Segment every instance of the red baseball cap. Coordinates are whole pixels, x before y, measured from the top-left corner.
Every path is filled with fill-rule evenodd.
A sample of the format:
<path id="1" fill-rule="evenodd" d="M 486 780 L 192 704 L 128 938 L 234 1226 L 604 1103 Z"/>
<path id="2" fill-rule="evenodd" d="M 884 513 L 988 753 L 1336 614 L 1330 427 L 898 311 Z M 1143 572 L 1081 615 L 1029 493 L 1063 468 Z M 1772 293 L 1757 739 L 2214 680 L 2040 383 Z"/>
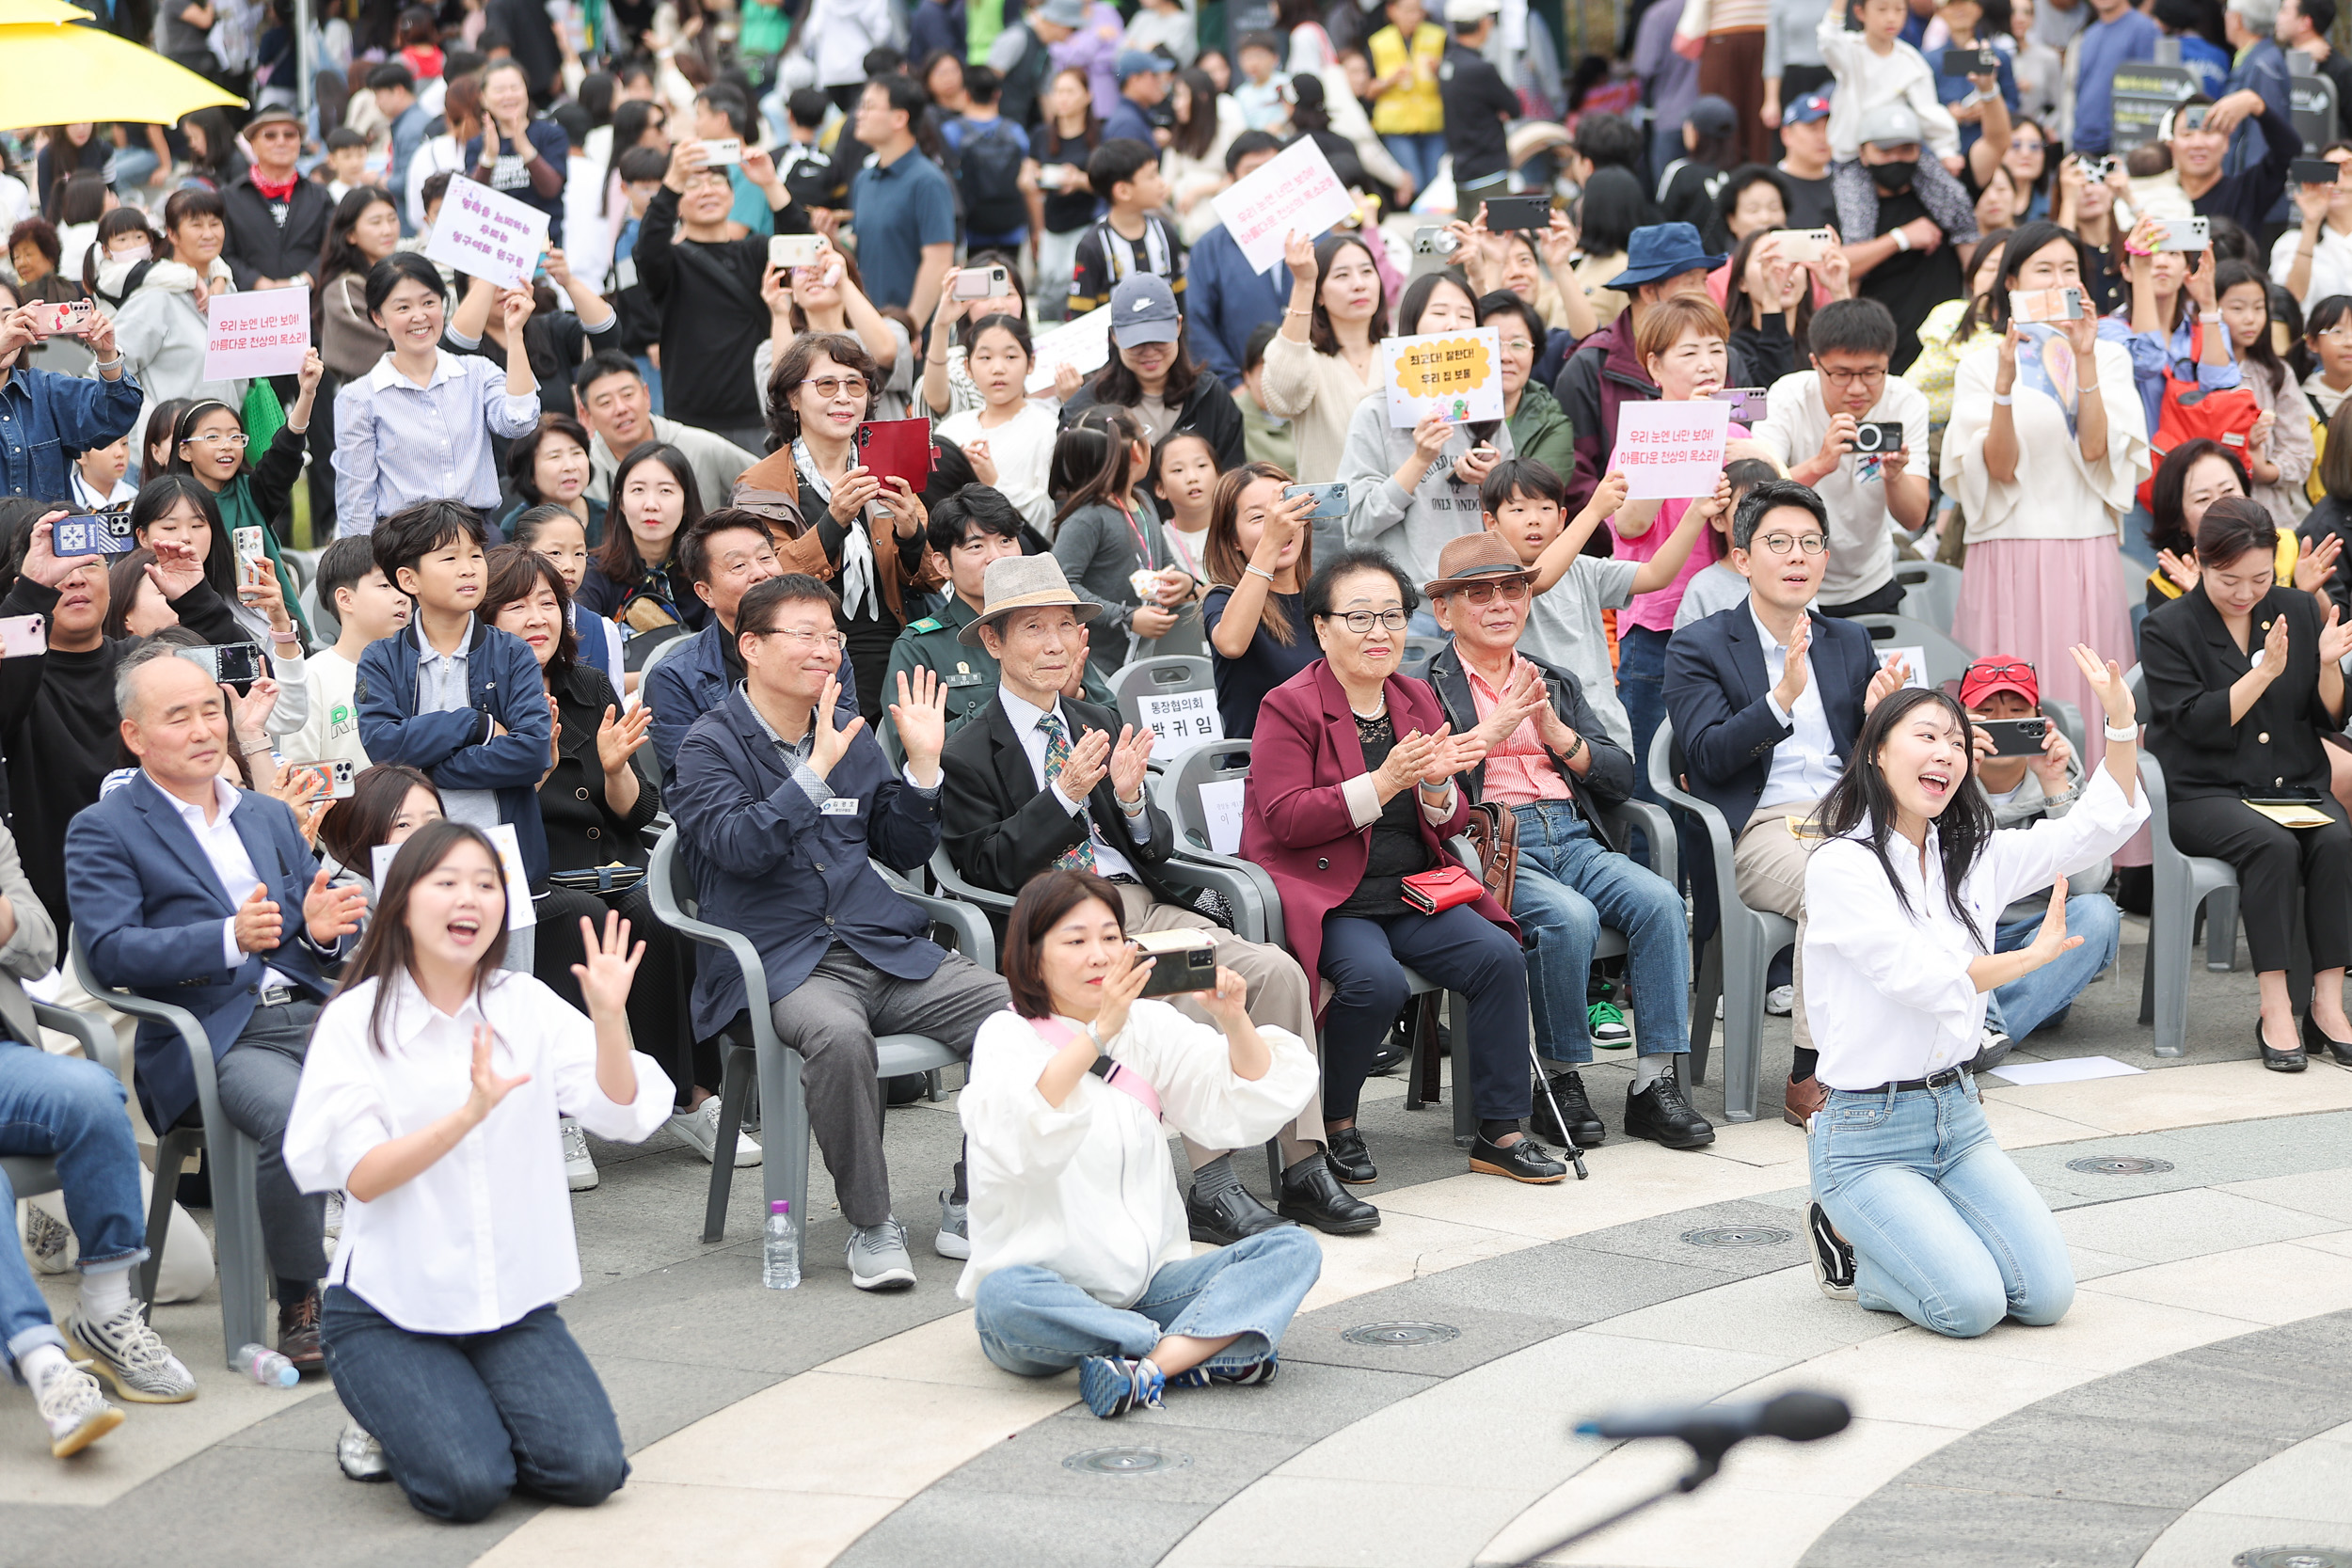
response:
<path id="1" fill-rule="evenodd" d="M 2034 706 L 2039 706 L 2038 678 L 2031 663 L 2007 656 L 1990 656 L 1972 661 L 1961 677 L 1960 697 L 1963 706 L 1973 709 L 1980 708 L 1987 698 L 1995 691 L 2006 690 L 2013 692 Z"/>

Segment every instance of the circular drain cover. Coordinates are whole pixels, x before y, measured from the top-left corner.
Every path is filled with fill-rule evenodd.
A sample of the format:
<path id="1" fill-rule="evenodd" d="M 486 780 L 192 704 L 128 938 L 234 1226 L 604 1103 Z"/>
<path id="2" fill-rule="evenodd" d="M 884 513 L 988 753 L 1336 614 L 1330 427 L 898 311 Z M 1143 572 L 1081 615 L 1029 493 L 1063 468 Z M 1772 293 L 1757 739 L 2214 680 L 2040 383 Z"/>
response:
<path id="1" fill-rule="evenodd" d="M 1416 1322 L 1390 1322 L 1363 1325 L 1344 1331 L 1342 1338 L 1355 1344 L 1385 1346 L 1407 1346 L 1441 1343 L 1458 1338 L 1460 1331 L 1453 1325 Z"/>
<path id="2" fill-rule="evenodd" d="M 1793 1232 L 1786 1229 L 1760 1226 L 1734 1226 L 1700 1228 L 1683 1232 L 1680 1239 L 1688 1244 L 1706 1247 L 1747 1247 L 1783 1244 L 1794 1240 Z"/>
<path id="3" fill-rule="evenodd" d="M 2078 1159 L 2068 1163 L 2067 1168 L 2079 1173 L 2124 1176 L 2169 1172 L 2175 1168 L 2171 1162 L 2154 1158 L 2119 1156 Z"/>
<path id="4" fill-rule="evenodd" d="M 1069 1456 L 1062 1462 L 1065 1468 L 1086 1473 L 1111 1475 L 1136 1475 L 1152 1473 L 1187 1466 L 1191 1463 L 1188 1456 L 1147 1447 L 1113 1447 L 1087 1450 Z"/>
<path id="5" fill-rule="evenodd" d="M 2239 1554 L 2232 1560 L 2233 1568 L 2352 1568 L 2352 1551 L 2337 1548 L 2297 1545 L 2252 1549 Z"/>

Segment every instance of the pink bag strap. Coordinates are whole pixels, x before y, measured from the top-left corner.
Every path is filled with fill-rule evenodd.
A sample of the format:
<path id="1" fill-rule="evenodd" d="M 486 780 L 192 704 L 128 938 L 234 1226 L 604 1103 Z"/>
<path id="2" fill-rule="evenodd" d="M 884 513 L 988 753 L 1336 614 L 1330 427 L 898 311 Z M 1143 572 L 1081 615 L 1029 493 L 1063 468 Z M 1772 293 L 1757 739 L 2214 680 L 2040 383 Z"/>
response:
<path id="1" fill-rule="evenodd" d="M 1142 1075 L 1102 1055 L 1092 1069 L 1110 1087 L 1132 1098 L 1151 1113 L 1155 1121 L 1162 1117 L 1161 1101 L 1154 1088 Z M 1079 1031 L 1057 1018 L 1034 1018 L 1026 1021 L 1048 1044 L 1059 1049 L 1082 1037 Z"/>

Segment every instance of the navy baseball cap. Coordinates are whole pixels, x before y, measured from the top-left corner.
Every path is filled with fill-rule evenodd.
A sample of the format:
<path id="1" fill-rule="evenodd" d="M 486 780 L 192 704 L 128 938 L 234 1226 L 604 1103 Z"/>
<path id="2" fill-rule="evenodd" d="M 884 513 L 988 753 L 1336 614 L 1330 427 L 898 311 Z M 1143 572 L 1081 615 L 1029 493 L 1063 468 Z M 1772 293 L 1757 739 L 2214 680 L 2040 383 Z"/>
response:
<path id="1" fill-rule="evenodd" d="M 1781 119 L 1782 126 L 1815 122 L 1827 119 L 1831 113 L 1831 98 L 1827 91 L 1816 91 L 1804 95 L 1787 106 L 1784 110 Z"/>

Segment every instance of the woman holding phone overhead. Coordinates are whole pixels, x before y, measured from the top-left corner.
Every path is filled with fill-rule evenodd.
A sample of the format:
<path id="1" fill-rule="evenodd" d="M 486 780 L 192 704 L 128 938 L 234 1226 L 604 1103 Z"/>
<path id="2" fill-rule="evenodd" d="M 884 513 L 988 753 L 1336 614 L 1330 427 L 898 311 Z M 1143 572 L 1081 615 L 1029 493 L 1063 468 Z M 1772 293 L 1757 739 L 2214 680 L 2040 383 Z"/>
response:
<path id="1" fill-rule="evenodd" d="M 221 518 L 223 550 L 240 531 L 257 531 L 279 597 L 302 637 L 309 631 L 296 605 L 298 591 L 280 556 L 274 520 L 284 515 L 302 468 L 303 455 L 324 369 L 318 353 L 309 351 L 297 378 L 298 393 L 266 450 L 248 465 L 251 448 L 237 411 L 215 400 L 184 403 L 167 423 L 167 456 L 163 468 L 144 473 L 148 481 L 167 473 L 191 478 L 212 495 Z M 214 571 L 215 587 L 260 640 L 267 643 L 268 612 L 239 579 L 232 562 L 226 560 Z"/>

